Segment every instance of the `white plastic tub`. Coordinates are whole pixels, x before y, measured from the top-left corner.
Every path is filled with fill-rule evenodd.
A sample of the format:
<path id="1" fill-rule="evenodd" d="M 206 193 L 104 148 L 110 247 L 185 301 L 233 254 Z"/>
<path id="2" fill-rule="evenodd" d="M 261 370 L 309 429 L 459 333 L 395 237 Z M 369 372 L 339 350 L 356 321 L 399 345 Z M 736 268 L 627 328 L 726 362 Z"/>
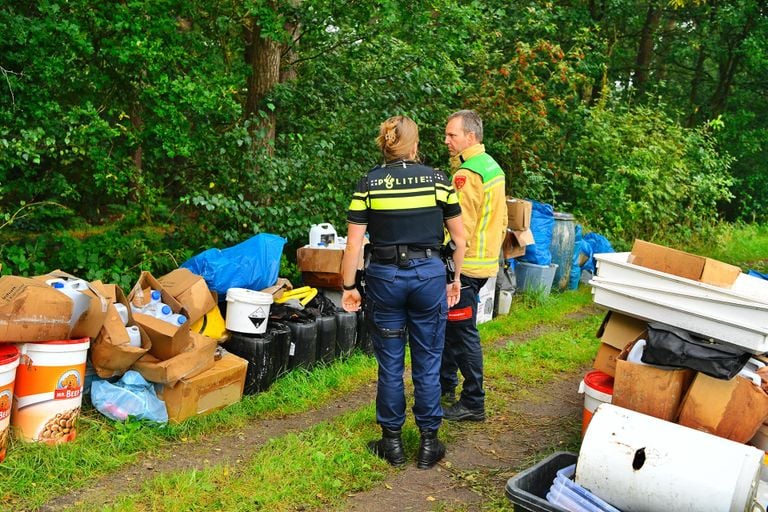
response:
<path id="1" fill-rule="evenodd" d="M 660 292 L 672 292 L 693 297 L 714 300 L 732 300 L 768 306 L 768 281 L 743 273 L 739 275 L 731 288 L 725 288 L 677 276 L 629 263 L 630 252 L 621 253 L 603 253 L 595 254 L 596 264 L 596 277 L 613 282 L 630 284 L 656 290 Z"/>
<path id="2" fill-rule="evenodd" d="M 739 347 L 755 354 L 768 353 L 768 325 L 761 319 L 760 308 L 744 306 L 731 302 L 732 311 L 726 314 L 720 313 L 718 308 L 730 305 L 724 301 L 693 307 L 681 300 L 678 294 L 642 294 L 637 287 L 613 283 L 594 278 L 588 283 L 592 286 L 593 302 L 608 309 L 620 312 L 647 321 L 655 321 L 683 329 L 695 334 Z M 740 308 L 740 315 L 734 312 Z"/>

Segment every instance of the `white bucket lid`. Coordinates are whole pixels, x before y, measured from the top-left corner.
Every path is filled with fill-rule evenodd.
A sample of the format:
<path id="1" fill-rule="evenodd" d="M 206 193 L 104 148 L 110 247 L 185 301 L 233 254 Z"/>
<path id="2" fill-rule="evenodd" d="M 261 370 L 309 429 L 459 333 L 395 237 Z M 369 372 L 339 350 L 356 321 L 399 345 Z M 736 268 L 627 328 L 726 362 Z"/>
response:
<path id="1" fill-rule="evenodd" d="M 226 298 L 227 302 L 238 302 L 252 304 L 264 305 L 273 303 L 273 295 L 248 289 L 240 288 L 228 288 Z"/>

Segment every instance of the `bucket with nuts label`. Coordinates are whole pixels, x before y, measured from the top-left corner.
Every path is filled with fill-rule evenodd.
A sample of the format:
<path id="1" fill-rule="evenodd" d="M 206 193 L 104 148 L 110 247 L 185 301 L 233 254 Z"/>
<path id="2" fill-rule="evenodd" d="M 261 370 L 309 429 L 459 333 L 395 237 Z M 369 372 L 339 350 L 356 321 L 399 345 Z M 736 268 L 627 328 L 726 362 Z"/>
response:
<path id="1" fill-rule="evenodd" d="M 16 428 L 16 432 L 24 441 L 39 441 L 51 444 L 72 441 L 76 438 L 76 423 L 80 412 L 89 338 L 39 343 L 26 343 L 21 346 L 21 358 L 16 374 L 11 423 Z"/>
<path id="2" fill-rule="evenodd" d="M 10 429 L 10 417 L 15 378 L 16 371 L 19 361 L 19 351 L 15 345 L 4 345 L 0 344 L 0 462 L 4 461 Z"/>

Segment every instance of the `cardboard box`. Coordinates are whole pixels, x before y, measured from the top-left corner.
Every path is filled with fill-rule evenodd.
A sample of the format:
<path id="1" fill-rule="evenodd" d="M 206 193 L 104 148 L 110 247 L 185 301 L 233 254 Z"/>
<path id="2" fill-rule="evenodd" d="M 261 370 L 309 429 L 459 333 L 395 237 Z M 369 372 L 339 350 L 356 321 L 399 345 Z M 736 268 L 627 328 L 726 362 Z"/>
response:
<path id="1" fill-rule="evenodd" d="M 730 380 L 715 379 L 699 372 L 684 399 L 680 411 L 678 423 L 683 425 L 744 444 L 753 437 L 768 416 L 768 395 L 750 380 L 737 376 Z"/>
<path id="2" fill-rule="evenodd" d="M 668 421 L 675 421 L 683 398 L 696 372 L 688 369 L 679 369 L 669 370 L 647 365 L 634 363 L 624 360 L 628 351 L 624 350 L 616 362 L 612 404 L 662 419 Z"/>
<path id="3" fill-rule="evenodd" d="M 191 324 L 189 320 L 180 327 L 146 314 L 136 312 L 132 314 L 135 323 L 145 330 L 151 341 L 150 354 L 161 360 L 170 359 L 191 347 L 190 329 Z M 161 283 L 148 272 L 143 271 L 128 297 L 128 303 L 140 307 L 149 302 L 151 289 L 161 291 L 161 300 L 170 307 L 174 313 L 181 313 L 189 318 L 189 312 L 163 287 Z"/>
<path id="4" fill-rule="evenodd" d="M 321 288 L 337 289 L 338 290 L 342 289 L 343 283 L 343 278 L 341 268 L 344 251 L 339 249 L 321 248 L 302 247 L 297 250 L 297 264 L 302 273 L 302 280 L 305 285 Z"/>
<path id="5" fill-rule="evenodd" d="M 105 379 L 122 375 L 140 358 L 151 349 L 151 342 L 146 332 L 139 326 L 142 342 L 141 347 L 132 346 L 125 325 L 113 303 L 120 303 L 128 307 L 127 299 L 120 288 L 114 285 L 104 285 L 105 296 L 110 302 L 105 320 L 99 333 L 93 340 L 90 347 L 90 356 L 93 367 L 99 377 Z M 128 325 L 134 325 L 133 318 L 129 307 L 128 310 Z"/>
<path id="6" fill-rule="evenodd" d="M 629 259 L 629 263 L 709 284 L 726 288 L 730 288 L 741 273 L 741 268 L 709 258 L 699 256 L 640 240 L 635 240 Z"/>
<path id="7" fill-rule="evenodd" d="M 340 249 L 324 248 L 301 247 L 297 251 L 297 263 L 299 270 L 304 272 L 341 274 L 341 268 L 344 251 Z"/>
<path id="8" fill-rule="evenodd" d="M 166 291 L 178 301 L 187 313 L 189 321 L 193 323 L 201 318 L 212 309 L 218 305 L 215 297 L 209 289 L 205 280 L 200 276 L 193 273 L 189 270 L 185 268 L 179 268 L 161 277 L 157 280 L 162 287 Z"/>
<path id="9" fill-rule="evenodd" d="M 64 340 L 69 339 L 70 325 L 73 303 L 69 297 L 37 279 L 27 278 L 7 275 L 0 277 L 0 342 L 30 342 Z"/>
<path id="10" fill-rule="evenodd" d="M 488 279 L 484 285 L 480 290 L 478 294 L 477 319 L 477 325 L 481 324 L 491 320 L 493 316 L 495 293 L 495 288 L 497 277 L 495 276 Z"/>
<path id="11" fill-rule="evenodd" d="M 532 202 L 517 198 L 507 197 L 506 201 L 508 213 L 508 228 L 514 231 L 521 231 L 528 230 L 530 227 L 532 212 Z"/>
<path id="12" fill-rule="evenodd" d="M 593 363 L 593 368 L 609 375 L 615 378 L 616 364 L 621 351 L 621 350 L 606 343 L 601 343 L 598 349 L 597 354 Z"/>
<path id="13" fill-rule="evenodd" d="M 145 354 L 131 367 L 140 373 L 148 381 L 172 386 L 183 378 L 190 378 L 203 372 L 214 365 L 214 354 L 218 345 L 217 340 L 190 331 L 191 345 L 184 351 L 168 360 L 161 360 L 149 353 Z"/>
<path id="14" fill-rule="evenodd" d="M 613 311 L 609 311 L 604 318 L 602 323 L 597 332 L 597 336 L 602 342 L 620 350 L 622 350 L 645 333 L 647 326 L 645 321 Z"/>
<path id="15" fill-rule="evenodd" d="M 183 379 L 173 387 L 163 386 L 159 396 L 165 402 L 170 422 L 177 423 L 192 416 L 207 414 L 237 402 L 242 398 L 248 362 L 244 359 L 229 353 L 225 352 L 222 358 L 216 361 L 211 368 L 193 377 Z"/>
<path id="16" fill-rule="evenodd" d="M 508 229 L 502 245 L 504 259 L 516 258 L 524 255 L 526 251 L 527 246 L 535 243 L 532 231 L 528 229 L 517 231 Z"/>

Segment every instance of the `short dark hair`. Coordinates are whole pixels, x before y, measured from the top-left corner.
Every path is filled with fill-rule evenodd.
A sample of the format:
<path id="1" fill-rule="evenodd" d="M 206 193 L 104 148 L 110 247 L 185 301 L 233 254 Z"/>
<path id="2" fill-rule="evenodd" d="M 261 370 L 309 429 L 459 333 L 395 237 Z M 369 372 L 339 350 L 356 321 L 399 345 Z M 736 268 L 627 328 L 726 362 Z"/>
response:
<path id="1" fill-rule="evenodd" d="M 479 115 L 473 110 L 460 110 L 448 116 L 448 122 L 455 118 L 461 118 L 464 132 L 467 133 L 471 132 L 474 133 L 478 143 L 481 143 L 483 139 L 483 122 Z"/>

